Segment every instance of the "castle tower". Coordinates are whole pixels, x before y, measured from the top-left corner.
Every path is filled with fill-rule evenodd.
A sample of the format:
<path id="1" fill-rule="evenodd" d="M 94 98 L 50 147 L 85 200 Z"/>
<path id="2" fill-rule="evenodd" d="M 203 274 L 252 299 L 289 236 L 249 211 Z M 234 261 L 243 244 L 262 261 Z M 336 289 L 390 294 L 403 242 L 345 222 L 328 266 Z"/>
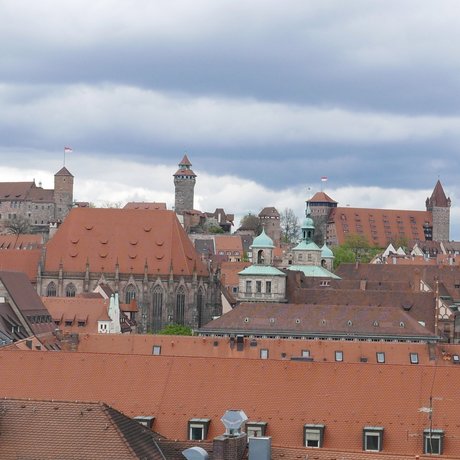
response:
<path id="1" fill-rule="evenodd" d="M 432 222 L 433 226 L 432 237 L 433 241 L 449 241 L 450 229 L 450 212 L 451 202 L 450 198 L 447 198 L 439 180 L 438 180 L 432 193 L 431 197 L 426 199 L 426 208 L 432 215 Z"/>
<path id="2" fill-rule="evenodd" d="M 276 246 L 280 247 L 281 237 L 281 230 L 280 215 L 276 208 L 272 207 L 264 207 L 258 216 L 263 228 L 264 228 L 265 232 L 273 241 Z"/>
<path id="3" fill-rule="evenodd" d="M 64 167 L 56 173 L 54 177 L 54 192 L 55 214 L 55 220 L 63 220 L 73 205 L 73 194 L 74 176 Z"/>
<path id="4" fill-rule="evenodd" d="M 338 203 L 322 191 L 314 194 L 307 202 L 311 210 L 311 218 L 313 219 L 316 229 L 316 242 L 321 242 L 326 243 L 327 239 L 327 224 L 331 213 L 334 208 L 337 208 Z"/>
<path id="5" fill-rule="evenodd" d="M 181 213 L 185 211 L 194 209 L 194 188 L 196 181 L 196 176 L 190 167 L 192 166 L 186 154 L 179 164 L 179 170 L 174 174 L 175 196 L 175 213 Z"/>

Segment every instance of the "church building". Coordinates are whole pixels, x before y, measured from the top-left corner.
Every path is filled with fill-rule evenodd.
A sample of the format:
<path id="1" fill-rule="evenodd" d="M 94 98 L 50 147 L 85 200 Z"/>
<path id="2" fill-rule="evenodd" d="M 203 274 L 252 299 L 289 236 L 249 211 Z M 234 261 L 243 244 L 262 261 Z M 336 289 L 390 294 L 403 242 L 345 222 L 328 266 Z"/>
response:
<path id="1" fill-rule="evenodd" d="M 155 332 L 169 324 L 175 323 L 197 328 L 221 313 L 220 291 L 217 278 L 201 260 L 172 210 L 74 208 L 48 243 L 41 259 L 37 276 L 37 292 L 43 296 L 59 296 L 70 297 L 94 291 L 98 285 L 105 284 L 120 295 L 120 302 L 129 304 L 135 298 L 139 307 L 138 324 L 142 332 Z"/>

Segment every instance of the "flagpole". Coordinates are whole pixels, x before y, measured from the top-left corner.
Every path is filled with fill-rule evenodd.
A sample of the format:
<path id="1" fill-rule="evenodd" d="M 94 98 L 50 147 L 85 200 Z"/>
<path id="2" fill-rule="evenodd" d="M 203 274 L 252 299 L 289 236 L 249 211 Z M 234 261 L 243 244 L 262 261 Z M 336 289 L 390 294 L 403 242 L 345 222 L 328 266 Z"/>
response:
<path id="1" fill-rule="evenodd" d="M 66 149 L 64 146 L 64 150 L 63 163 L 64 168 L 65 166 L 65 157 Z"/>

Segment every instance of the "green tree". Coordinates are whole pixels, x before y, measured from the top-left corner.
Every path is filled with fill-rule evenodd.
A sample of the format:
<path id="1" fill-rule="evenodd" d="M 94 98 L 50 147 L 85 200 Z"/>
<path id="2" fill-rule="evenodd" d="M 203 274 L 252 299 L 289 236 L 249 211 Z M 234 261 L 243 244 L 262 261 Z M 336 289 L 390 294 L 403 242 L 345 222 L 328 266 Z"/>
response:
<path id="1" fill-rule="evenodd" d="M 298 218 L 294 212 L 291 208 L 286 208 L 280 213 L 281 238 L 284 243 L 294 243 L 298 241 L 300 232 L 300 227 Z"/>
<path id="2" fill-rule="evenodd" d="M 240 222 L 240 229 L 250 230 L 254 230 L 255 235 L 259 235 L 262 231 L 262 225 L 259 218 L 255 215 L 250 212 L 247 215 L 243 216 Z"/>
<path id="3" fill-rule="evenodd" d="M 191 328 L 187 326 L 183 325 L 175 324 L 169 324 L 159 331 L 158 334 L 165 335 L 184 335 L 189 336 L 193 335 L 193 332 Z"/>
<path id="4" fill-rule="evenodd" d="M 338 267 L 342 263 L 352 263 L 356 262 L 369 263 L 375 255 L 381 251 L 381 248 L 375 247 L 370 245 L 365 237 L 361 235 L 352 234 L 348 236 L 343 244 L 332 248 L 335 257 L 334 262 L 334 268 Z"/>

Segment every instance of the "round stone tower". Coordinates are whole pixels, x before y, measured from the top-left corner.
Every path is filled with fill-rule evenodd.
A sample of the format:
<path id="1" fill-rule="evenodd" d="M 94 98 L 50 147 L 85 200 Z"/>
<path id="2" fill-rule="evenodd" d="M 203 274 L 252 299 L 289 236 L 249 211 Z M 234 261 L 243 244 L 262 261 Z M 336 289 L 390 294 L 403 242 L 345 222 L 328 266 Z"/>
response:
<path id="1" fill-rule="evenodd" d="M 186 154 L 179 164 L 179 170 L 174 174 L 175 196 L 175 213 L 181 213 L 194 208 L 194 188 L 196 181 L 196 176 L 190 167 L 192 166 Z"/>

